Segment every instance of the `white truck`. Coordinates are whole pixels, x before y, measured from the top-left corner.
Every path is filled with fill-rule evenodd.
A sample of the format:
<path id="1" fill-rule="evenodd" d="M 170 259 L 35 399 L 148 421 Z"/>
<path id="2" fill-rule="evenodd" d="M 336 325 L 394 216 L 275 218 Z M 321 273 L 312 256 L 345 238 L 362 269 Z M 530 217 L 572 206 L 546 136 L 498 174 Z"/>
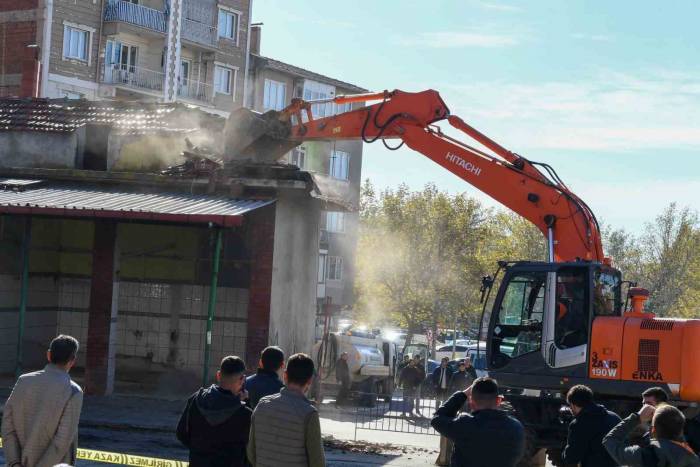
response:
<path id="1" fill-rule="evenodd" d="M 398 346 L 395 341 L 391 341 L 380 335 L 362 331 L 349 329 L 343 332 L 330 332 L 314 346 L 313 356 L 316 364 L 319 369 L 315 393 L 316 400 L 321 401 L 325 396 L 335 397 L 341 385 L 336 380 L 335 370 L 337 362 L 343 352 L 348 352 L 348 363 L 351 379 L 351 389 L 361 404 L 373 406 L 379 396 L 389 401 L 394 390 L 394 376 L 397 364 Z"/>

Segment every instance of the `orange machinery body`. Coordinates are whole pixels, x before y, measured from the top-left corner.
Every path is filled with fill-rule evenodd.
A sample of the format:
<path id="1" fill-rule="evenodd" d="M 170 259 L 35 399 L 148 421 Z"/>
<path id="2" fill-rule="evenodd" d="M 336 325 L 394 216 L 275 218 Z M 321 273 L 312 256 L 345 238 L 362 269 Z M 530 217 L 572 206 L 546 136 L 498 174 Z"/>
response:
<path id="1" fill-rule="evenodd" d="M 593 321 L 589 370 L 589 376 L 594 379 L 603 379 L 667 384 L 674 397 L 687 401 L 700 401 L 700 365 L 698 361 L 700 354 L 700 320 L 664 319 L 652 318 L 648 316 L 629 313 L 621 317 L 598 317 Z"/>

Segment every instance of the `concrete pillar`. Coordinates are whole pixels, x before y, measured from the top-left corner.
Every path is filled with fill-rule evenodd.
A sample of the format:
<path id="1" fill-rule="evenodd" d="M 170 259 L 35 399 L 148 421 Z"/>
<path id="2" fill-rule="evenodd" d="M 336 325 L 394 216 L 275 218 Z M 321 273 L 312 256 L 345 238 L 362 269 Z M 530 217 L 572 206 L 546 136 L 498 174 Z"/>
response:
<path id="1" fill-rule="evenodd" d="M 249 298 L 247 322 L 246 363 L 249 370 L 256 370 L 261 351 L 269 344 L 270 311 L 275 225 L 275 206 L 268 207 L 259 209 L 248 215 L 246 221 L 250 227 L 248 231 L 248 254 L 252 261 L 250 272 Z"/>
<path id="2" fill-rule="evenodd" d="M 117 340 L 116 329 L 119 290 L 117 273 L 119 265 L 119 254 L 116 241 L 117 237 L 117 222 L 98 219 L 95 223 L 93 250 L 93 259 L 88 328 L 88 337 L 86 349 L 85 390 L 87 394 L 100 395 L 110 395 L 114 390 L 115 357 Z"/>
<path id="3" fill-rule="evenodd" d="M 181 55 L 181 37 L 183 0 L 169 0 L 170 6 L 168 20 L 168 25 L 165 74 L 164 79 L 164 102 L 175 102 L 177 99 L 177 90 L 180 79 Z"/>

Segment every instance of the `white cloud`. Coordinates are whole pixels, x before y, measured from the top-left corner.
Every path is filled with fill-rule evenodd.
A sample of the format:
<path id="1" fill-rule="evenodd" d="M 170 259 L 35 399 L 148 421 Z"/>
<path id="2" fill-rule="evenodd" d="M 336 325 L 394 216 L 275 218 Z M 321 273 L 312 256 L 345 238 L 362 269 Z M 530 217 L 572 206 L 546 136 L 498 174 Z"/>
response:
<path id="1" fill-rule="evenodd" d="M 591 34 L 575 33 L 570 35 L 573 39 L 586 40 L 597 42 L 613 42 L 613 37 L 609 35 L 599 34 Z"/>
<path id="2" fill-rule="evenodd" d="M 700 149 L 700 75 L 664 71 L 635 74 L 605 71 L 578 81 L 553 81 L 534 84 L 525 84 L 509 82 L 480 82 L 463 85 L 444 85 L 439 87 L 453 113 L 473 121 L 495 133 L 505 133 L 508 144 L 517 145 L 519 149 L 560 149 L 625 151 L 645 149 Z"/>
<path id="3" fill-rule="evenodd" d="M 484 9 L 502 12 L 510 13 L 521 12 L 522 8 L 512 5 L 502 3 L 479 1 L 473 2 L 478 6 Z"/>
<path id="4" fill-rule="evenodd" d="M 406 36 L 395 39 L 399 45 L 413 47 L 444 48 L 454 48 L 477 47 L 485 48 L 515 46 L 520 42 L 514 35 L 479 32 L 475 31 L 443 31 L 439 32 L 426 32 L 411 36 Z"/>

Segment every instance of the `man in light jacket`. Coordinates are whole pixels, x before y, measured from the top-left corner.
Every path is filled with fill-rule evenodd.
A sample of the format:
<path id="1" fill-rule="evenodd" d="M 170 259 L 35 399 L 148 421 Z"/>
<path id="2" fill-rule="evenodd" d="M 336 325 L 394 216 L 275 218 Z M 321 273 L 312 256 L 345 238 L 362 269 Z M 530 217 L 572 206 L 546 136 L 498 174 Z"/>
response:
<path id="1" fill-rule="evenodd" d="M 260 400 L 253 413 L 249 440 L 247 448 L 248 458 L 253 467 L 325 467 L 325 460 L 318 411 L 305 396 L 312 383 L 314 372 L 314 361 L 306 354 L 295 354 L 289 358 L 284 375 L 286 387 L 276 394 L 264 397 Z"/>
<path id="2" fill-rule="evenodd" d="M 68 374 L 75 363 L 79 345 L 77 340 L 70 336 L 60 335 L 51 342 L 47 355 L 48 363 L 43 370 L 21 375 L 5 405 L 2 420 L 2 435 L 5 458 L 7 467 L 49 467 L 63 463 L 75 465 L 77 450 L 78 426 L 83 400 L 83 393 L 80 387 L 72 381 Z"/>

